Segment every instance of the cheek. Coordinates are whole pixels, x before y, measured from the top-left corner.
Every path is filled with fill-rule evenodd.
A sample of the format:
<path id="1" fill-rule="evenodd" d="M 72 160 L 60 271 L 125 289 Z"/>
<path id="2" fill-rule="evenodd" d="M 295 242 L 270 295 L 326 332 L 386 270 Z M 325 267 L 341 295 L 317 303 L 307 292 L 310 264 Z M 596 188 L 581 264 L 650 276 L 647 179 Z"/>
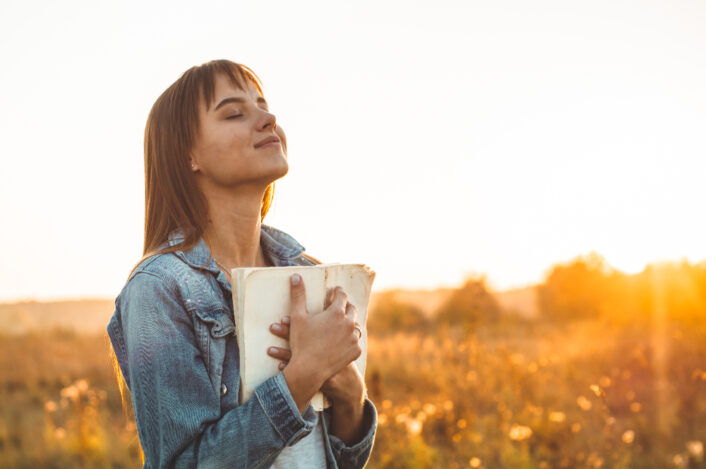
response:
<path id="1" fill-rule="evenodd" d="M 236 160 L 247 157 L 252 150 L 249 138 L 245 135 L 239 134 L 233 131 L 213 136 L 204 147 L 205 157 L 216 162 L 223 162 Z"/>

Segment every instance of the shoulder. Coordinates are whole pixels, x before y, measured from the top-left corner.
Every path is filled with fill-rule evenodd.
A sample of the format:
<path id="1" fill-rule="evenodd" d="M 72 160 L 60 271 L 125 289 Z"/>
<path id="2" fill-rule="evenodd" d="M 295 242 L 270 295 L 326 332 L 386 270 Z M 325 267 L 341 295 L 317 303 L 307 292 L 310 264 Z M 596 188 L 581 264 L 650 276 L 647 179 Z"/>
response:
<path id="1" fill-rule="evenodd" d="M 160 300 L 164 301 L 168 298 L 179 301 L 183 295 L 181 283 L 182 278 L 188 280 L 192 275 L 194 269 L 180 259 L 173 253 L 159 253 L 146 258 L 139 262 L 130 275 L 117 298 L 116 302 L 128 300 L 140 300 L 140 296 L 146 296 L 145 300 L 156 302 Z"/>
<path id="2" fill-rule="evenodd" d="M 147 274 L 161 279 L 167 282 L 171 281 L 194 269 L 172 252 L 154 254 L 141 260 L 134 269 L 127 281 L 129 283 L 139 274 Z"/>

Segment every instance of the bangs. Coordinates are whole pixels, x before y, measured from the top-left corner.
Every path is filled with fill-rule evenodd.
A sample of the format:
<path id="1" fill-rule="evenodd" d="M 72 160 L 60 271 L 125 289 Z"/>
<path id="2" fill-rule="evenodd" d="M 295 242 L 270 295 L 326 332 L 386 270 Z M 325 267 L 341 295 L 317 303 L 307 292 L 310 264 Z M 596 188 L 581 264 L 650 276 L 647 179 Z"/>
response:
<path id="1" fill-rule="evenodd" d="M 208 110 L 211 106 L 215 98 L 215 79 L 218 74 L 222 74 L 226 75 L 234 86 L 243 91 L 247 88 L 247 83 L 251 83 L 264 98 L 260 79 L 251 69 L 244 65 L 227 60 L 216 60 L 204 64 L 198 67 L 196 82 L 201 82 L 201 94 Z"/>

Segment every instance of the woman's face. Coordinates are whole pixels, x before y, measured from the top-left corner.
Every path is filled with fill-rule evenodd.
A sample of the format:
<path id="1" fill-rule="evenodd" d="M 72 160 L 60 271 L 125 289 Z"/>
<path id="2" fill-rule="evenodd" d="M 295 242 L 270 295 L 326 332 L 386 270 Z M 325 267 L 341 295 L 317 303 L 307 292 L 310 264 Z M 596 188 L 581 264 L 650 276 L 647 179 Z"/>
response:
<path id="1" fill-rule="evenodd" d="M 281 128 L 277 125 L 275 115 L 269 112 L 267 103 L 250 81 L 245 91 L 238 89 L 227 76 L 220 74 L 215 77 L 214 103 L 202 103 L 199 107 L 199 128 L 191 153 L 191 169 L 202 177 L 198 179 L 200 184 L 230 187 L 237 185 L 250 184 L 264 190 L 271 182 L 284 176 L 289 170 L 285 152 L 287 138 Z M 273 138 L 277 141 L 262 146 L 262 142 Z"/>

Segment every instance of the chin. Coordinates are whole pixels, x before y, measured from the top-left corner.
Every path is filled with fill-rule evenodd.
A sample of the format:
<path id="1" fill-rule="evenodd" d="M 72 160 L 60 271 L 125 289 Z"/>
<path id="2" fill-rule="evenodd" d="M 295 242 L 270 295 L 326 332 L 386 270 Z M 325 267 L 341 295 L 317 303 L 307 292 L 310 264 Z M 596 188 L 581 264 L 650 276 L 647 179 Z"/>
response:
<path id="1" fill-rule="evenodd" d="M 289 168 L 289 166 L 286 160 L 284 160 L 284 164 L 278 169 L 280 170 L 276 172 L 276 176 L 273 180 L 279 179 L 288 174 Z"/>
<path id="2" fill-rule="evenodd" d="M 262 175 L 262 179 L 266 180 L 268 184 L 276 180 L 281 178 L 287 174 L 289 170 L 289 166 L 287 160 L 283 157 L 275 162 L 272 162 L 272 164 L 268 164 L 266 170 L 265 168 Z"/>

